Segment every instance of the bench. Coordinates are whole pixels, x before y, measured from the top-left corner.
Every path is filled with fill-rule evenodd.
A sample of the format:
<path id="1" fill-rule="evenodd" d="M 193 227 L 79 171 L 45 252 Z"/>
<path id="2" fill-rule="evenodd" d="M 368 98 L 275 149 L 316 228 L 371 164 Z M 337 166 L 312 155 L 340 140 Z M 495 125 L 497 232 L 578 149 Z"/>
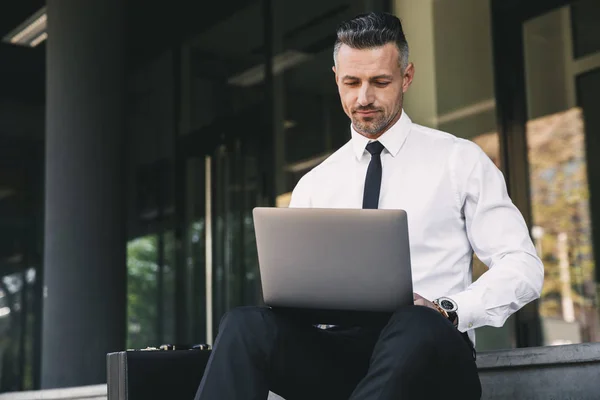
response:
<path id="1" fill-rule="evenodd" d="M 600 399 L 600 343 L 587 343 L 589 344 L 567 345 L 483 352 L 478 354 L 477 363 L 483 390 L 482 400 L 595 400 Z M 279 400 L 282 398 L 271 393 L 268 400 Z"/>
<path id="2" fill-rule="evenodd" d="M 600 398 L 600 343 L 587 343 L 589 344 L 567 345 L 483 352 L 478 354 L 478 363 L 483 390 L 482 400 L 596 400 Z M 107 400 L 107 385 L 97 385 L 87 387 L 0 394 L 0 400 L 84 400 Z M 190 400 L 189 394 L 178 396 L 174 390 L 172 400 Z M 279 396 L 270 393 L 269 400 L 281 400 Z M 198 382 L 191 382 L 190 387 L 197 386 Z"/>

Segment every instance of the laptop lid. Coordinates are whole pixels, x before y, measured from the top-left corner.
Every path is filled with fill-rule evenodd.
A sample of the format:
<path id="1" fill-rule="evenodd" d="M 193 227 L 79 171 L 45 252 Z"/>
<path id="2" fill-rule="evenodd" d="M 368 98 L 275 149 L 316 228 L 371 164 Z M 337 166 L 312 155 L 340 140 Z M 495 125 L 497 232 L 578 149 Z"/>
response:
<path id="1" fill-rule="evenodd" d="M 264 301 L 267 306 L 289 308 L 391 312 L 403 305 L 413 304 L 413 294 L 407 219 L 406 211 L 400 210 L 326 209 L 306 208 L 254 208 L 253 213 Z"/>

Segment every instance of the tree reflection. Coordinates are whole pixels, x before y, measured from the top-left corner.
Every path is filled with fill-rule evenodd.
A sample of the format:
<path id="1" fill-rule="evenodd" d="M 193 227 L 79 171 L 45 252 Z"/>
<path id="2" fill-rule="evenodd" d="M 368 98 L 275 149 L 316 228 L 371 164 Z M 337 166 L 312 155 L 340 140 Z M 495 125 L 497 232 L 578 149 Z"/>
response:
<path id="1" fill-rule="evenodd" d="M 127 246 L 128 294 L 128 324 L 127 349 L 138 349 L 150 346 L 157 346 L 156 320 L 158 316 L 156 300 L 157 296 L 157 278 L 158 266 L 157 262 L 158 250 L 158 235 L 150 235 L 130 241 Z"/>

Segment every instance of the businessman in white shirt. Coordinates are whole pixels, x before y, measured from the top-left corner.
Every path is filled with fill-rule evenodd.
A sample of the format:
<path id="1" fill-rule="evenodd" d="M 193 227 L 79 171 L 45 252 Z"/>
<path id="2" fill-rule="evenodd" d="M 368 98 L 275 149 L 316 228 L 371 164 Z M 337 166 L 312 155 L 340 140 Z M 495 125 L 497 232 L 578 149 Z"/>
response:
<path id="1" fill-rule="evenodd" d="M 392 15 L 371 13 L 340 24 L 334 50 L 334 73 L 343 109 L 351 121 L 351 138 L 349 142 L 302 178 L 292 193 L 291 207 L 404 209 L 408 215 L 415 305 L 398 309 L 383 327 L 343 327 L 324 329 L 294 321 L 267 308 L 249 307 L 234 309 L 223 318 L 210 361 L 196 396 L 197 400 L 225 400 L 264 399 L 270 389 L 287 399 L 340 399 L 363 400 L 438 399 L 449 396 L 469 400 L 481 398 L 481 388 L 474 358 L 474 329 L 483 326 L 501 327 L 510 315 L 540 296 L 544 273 L 523 218 L 508 196 L 504 176 L 476 144 L 443 132 L 414 124 L 403 110 L 403 97 L 413 80 L 414 66 L 408 62 L 409 48 L 399 20 Z M 472 252 L 490 268 L 472 284 Z M 365 236 L 364 241 L 378 239 Z"/>

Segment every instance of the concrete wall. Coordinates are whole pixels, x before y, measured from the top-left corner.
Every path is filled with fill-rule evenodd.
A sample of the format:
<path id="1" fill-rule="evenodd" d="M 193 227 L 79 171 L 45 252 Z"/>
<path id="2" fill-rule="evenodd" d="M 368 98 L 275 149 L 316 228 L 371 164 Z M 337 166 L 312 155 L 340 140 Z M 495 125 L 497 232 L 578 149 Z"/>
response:
<path id="1" fill-rule="evenodd" d="M 415 123 L 432 127 L 437 127 L 438 106 L 437 93 L 435 32 L 434 25 L 434 17 L 435 0 L 421 0 L 417 1 L 405 0 L 397 0 L 395 6 L 395 13 L 401 20 L 409 45 L 410 61 L 415 65 L 415 76 L 410 89 L 405 95 L 404 109 Z"/>
<path id="2" fill-rule="evenodd" d="M 496 129 L 494 94 L 490 4 L 490 0 L 466 0 L 444 1 L 435 1 L 434 12 L 437 96 L 438 102 L 438 128 L 462 137 L 470 138 Z"/>

